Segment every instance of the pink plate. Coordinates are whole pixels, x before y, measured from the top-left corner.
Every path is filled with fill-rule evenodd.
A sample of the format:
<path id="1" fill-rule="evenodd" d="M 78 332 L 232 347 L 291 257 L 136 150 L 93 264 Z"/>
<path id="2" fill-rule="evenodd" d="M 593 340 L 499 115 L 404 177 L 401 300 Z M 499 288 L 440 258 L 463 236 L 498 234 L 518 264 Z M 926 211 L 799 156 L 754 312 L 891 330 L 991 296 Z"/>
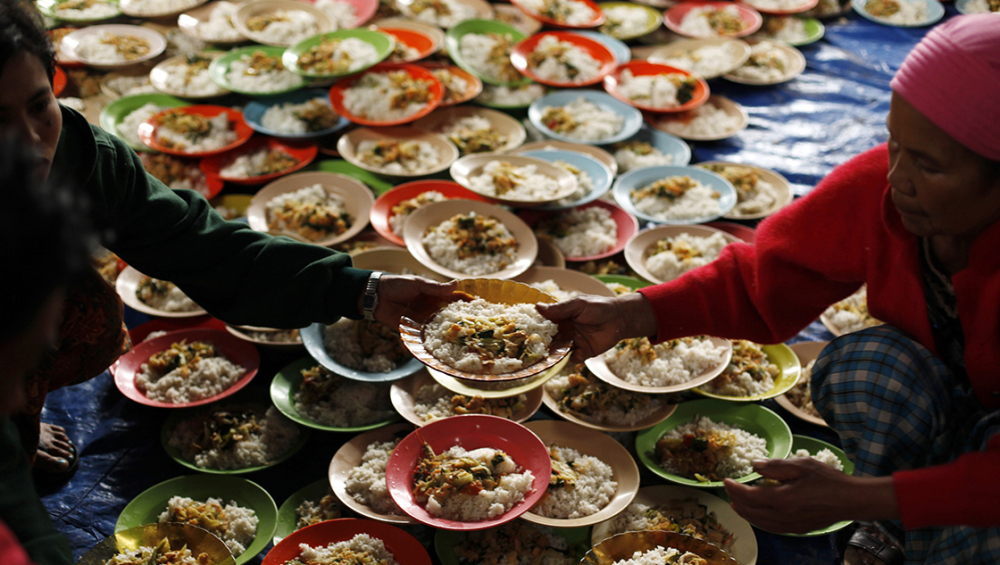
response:
<path id="1" fill-rule="evenodd" d="M 203 173 L 210 179 L 215 179 L 242 185 L 260 185 L 304 168 L 317 156 L 318 149 L 315 145 L 307 144 L 293 144 L 268 136 L 258 136 L 246 144 L 232 151 L 222 154 L 214 155 L 201 160 L 200 167 Z M 265 148 L 282 152 L 297 160 L 297 163 L 288 168 L 275 173 L 245 178 L 225 177 L 220 172 L 240 156 L 249 154 Z"/>
<path id="2" fill-rule="evenodd" d="M 755 6 L 753 1 L 748 1 L 744 0 L 742 3 L 751 7 L 763 14 L 774 15 L 790 15 L 808 11 L 816 7 L 819 0 L 804 0 L 804 2 L 795 8 L 783 10 L 777 9 L 767 9 Z"/>
<path id="3" fill-rule="evenodd" d="M 271 550 L 263 560 L 262 565 L 281 565 L 300 556 L 300 543 L 315 547 L 347 541 L 359 534 L 367 534 L 382 541 L 389 552 L 393 554 L 398 562 L 403 565 L 431 565 L 431 560 L 427 551 L 415 537 L 396 526 L 372 520 L 349 518 L 342 518 L 318 523 L 296 531 L 286 537 Z"/>
<path id="4" fill-rule="evenodd" d="M 255 131 L 246 123 L 240 111 L 221 106 L 207 105 L 193 105 L 168 109 L 156 114 L 139 126 L 138 136 L 142 142 L 152 148 L 168 154 L 179 156 L 202 157 L 219 154 L 234 149 L 247 142 Z M 186 152 L 164 146 L 157 141 L 156 132 L 159 126 L 158 122 L 161 117 L 169 112 L 176 112 L 203 116 L 209 118 L 213 118 L 224 112 L 228 115 L 229 124 L 237 134 L 237 139 L 224 147 L 214 150 L 202 152 Z"/>
<path id="5" fill-rule="evenodd" d="M 642 110 L 656 113 L 679 112 L 690 110 L 702 105 L 708 100 L 710 94 L 708 82 L 699 77 L 695 77 L 697 82 L 690 100 L 678 106 L 665 108 L 646 105 L 630 99 L 621 93 L 619 89 L 622 72 L 628 69 L 634 77 L 667 74 L 682 74 L 686 76 L 693 76 L 689 71 L 658 63 L 653 63 L 643 60 L 635 60 L 619 66 L 615 71 L 604 78 L 604 86 L 606 91 L 618 100 Z"/>
<path id="6" fill-rule="evenodd" d="M 617 226 L 618 240 L 613 248 L 603 253 L 594 256 L 584 257 L 565 257 L 566 261 L 581 262 L 596 260 L 612 256 L 622 251 L 630 238 L 638 232 L 639 227 L 637 219 L 623 209 L 616 205 L 602 200 L 597 200 L 573 209 L 585 209 L 591 207 L 601 207 L 609 211 Z M 547 212 L 526 210 L 519 213 L 520 217 L 534 230 L 535 225 L 544 219 L 568 210 Z"/>
<path id="7" fill-rule="evenodd" d="M 570 25 L 542 15 L 531 10 L 524 4 L 522 0 L 510 0 L 513 5 L 532 18 L 556 28 L 561 28 L 580 29 L 597 27 L 604 23 L 606 17 L 600 7 L 592 0 L 575 0 L 589 6 L 597 15 L 593 19 L 583 24 L 575 25 Z"/>
<path id="8" fill-rule="evenodd" d="M 739 12 L 742 18 L 748 25 L 738 33 L 728 35 L 724 37 L 743 37 L 758 31 L 763 22 L 762 17 L 758 11 L 746 5 L 722 1 L 710 1 L 708 2 L 683 2 L 675 5 L 664 13 L 664 23 L 668 29 L 680 35 L 688 37 L 694 37 L 681 31 L 681 22 L 690 10 L 697 8 L 709 7 L 717 9 L 722 9 L 733 5 Z"/>
<path id="9" fill-rule="evenodd" d="M 162 408 L 184 408 L 205 405 L 232 395 L 247 385 L 256 374 L 260 363 L 259 355 L 255 347 L 223 331 L 208 329 L 191 329 L 171 333 L 139 344 L 121 358 L 114 376 L 116 386 L 127 397 L 141 404 Z M 177 404 L 167 403 L 151 400 L 137 389 L 135 379 L 142 364 L 146 363 L 153 354 L 167 349 L 175 342 L 182 339 L 192 341 L 206 341 L 216 346 L 224 356 L 235 364 L 245 368 L 246 372 L 234 385 L 217 395 L 192 402 Z"/>
<path id="10" fill-rule="evenodd" d="M 388 219 L 393 216 L 392 208 L 403 201 L 411 199 L 425 192 L 432 191 L 439 192 L 449 199 L 460 199 L 490 202 L 487 198 L 471 191 L 453 181 L 443 180 L 421 180 L 401 184 L 379 196 L 375 201 L 370 212 L 371 224 L 378 233 L 390 241 L 401 246 L 406 246 L 402 237 L 394 233 Z"/>
<path id="11" fill-rule="evenodd" d="M 543 442 L 533 433 L 521 425 L 507 419 L 484 415 L 462 415 L 436 420 L 405 437 L 395 449 L 389 459 L 386 470 L 386 480 L 391 497 L 405 513 L 424 524 L 441 529 L 459 531 L 480 530 L 498 526 L 514 519 L 530 509 L 541 499 L 549 483 L 551 466 L 548 450 Z M 425 442 L 438 454 L 457 445 L 469 450 L 487 447 L 506 452 L 520 468 L 530 470 L 534 477 L 533 490 L 507 512 L 495 518 L 474 522 L 459 522 L 436 517 L 430 514 L 416 500 L 413 493 L 413 475 Z"/>
<path id="12" fill-rule="evenodd" d="M 557 87 L 574 87 L 592 85 L 598 83 L 615 70 L 617 61 L 610 49 L 602 43 L 586 37 L 569 32 L 550 31 L 533 35 L 515 45 L 511 52 L 511 61 L 514 67 L 521 73 L 531 79 L 542 84 Z M 570 43 L 595 59 L 600 63 L 600 70 L 596 76 L 585 81 L 569 82 L 557 82 L 538 76 L 528 63 L 528 58 L 537 48 L 541 40 L 547 36 L 554 36 L 558 41 Z"/>
<path id="13" fill-rule="evenodd" d="M 128 333 L 133 346 L 143 342 L 147 336 L 155 332 L 174 332 L 195 329 L 203 329 L 224 330 L 226 326 L 224 322 L 208 315 L 191 318 L 156 318 L 130 329 Z M 111 374 L 115 375 L 121 360 L 117 359 L 108 369 Z"/>
<path id="14" fill-rule="evenodd" d="M 356 21 L 352 24 L 345 27 L 347 28 L 357 28 L 372 18 L 375 14 L 379 6 L 379 0 L 337 0 L 352 5 L 355 9 Z M 315 0 L 305 0 L 311 3 L 315 4 Z"/>
<path id="15" fill-rule="evenodd" d="M 440 103 L 443 97 L 443 87 L 437 79 L 428 69 L 412 64 L 399 64 L 381 63 L 371 68 L 366 71 L 341 80 L 334 84 L 329 93 L 331 104 L 337 113 L 354 123 L 369 126 L 386 126 L 399 125 L 417 120 L 433 111 Z M 402 70 L 407 72 L 412 78 L 430 81 L 428 89 L 431 95 L 429 102 L 420 110 L 402 119 L 385 121 L 377 121 L 354 115 L 345 107 L 343 101 L 344 91 L 366 74 L 375 73 L 387 73 L 396 70 Z"/>

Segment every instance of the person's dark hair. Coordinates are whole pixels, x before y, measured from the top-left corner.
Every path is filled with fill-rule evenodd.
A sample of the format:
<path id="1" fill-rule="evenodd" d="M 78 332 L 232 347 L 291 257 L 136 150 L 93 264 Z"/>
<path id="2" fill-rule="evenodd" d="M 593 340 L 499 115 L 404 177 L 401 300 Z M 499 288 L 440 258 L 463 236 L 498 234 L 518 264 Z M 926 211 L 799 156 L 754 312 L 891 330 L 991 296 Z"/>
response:
<path id="1" fill-rule="evenodd" d="M 68 187 L 48 184 L 38 180 L 35 156 L 11 138 L 0 139 L 0 185 L 3 189 L 3 204 L 0 208 L 0 260 L 3 274 L 0 278 L 0 342 L 8 340 L 23 331 L 32 321 L 45 301 L 58 289 L 65 286 L 87 266 L 94 238 L 87 224 L 87 205 Z"/>
<path id="2" fill-rule="evenodd" d="M 55 71 L 55 50 L 44 29 L 40 16 L 34 7 L 33 3 L 25 0 L 0 0 L 0 71 L 10 58 L 23 51 L 35 56 L 40 60 L 47 73 L 51 84 Z"/>

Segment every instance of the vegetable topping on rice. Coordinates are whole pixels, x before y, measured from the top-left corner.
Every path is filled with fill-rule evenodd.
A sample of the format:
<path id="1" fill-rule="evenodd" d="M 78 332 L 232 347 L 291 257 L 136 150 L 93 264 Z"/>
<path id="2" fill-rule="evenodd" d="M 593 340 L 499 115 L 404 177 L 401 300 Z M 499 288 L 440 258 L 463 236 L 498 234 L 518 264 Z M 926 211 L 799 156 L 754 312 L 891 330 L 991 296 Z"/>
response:
<path id="1" fill-rule="evenodd" d="M 704 429 L 700 427 L 678 438 L 663 436 L 656 443 L 656 455 L 661 462 L 670 461 L 673 468 L 682 476 L 695 479 L 701 482 L 719 481 L 728 476 L 718 472 L 719 462 L 732 453 L 739 440 L 730 430 Z"/>
<path id="2" fill-rule="evenodd" d="M 342 514 L 342 507 L 340 501 L 332 492 L 329 492 L 318 500 L 305 500 L 296 508 L 296 516 L 298 519 L 296 525 L 296 530 L 318 523 L 329 520 L 340 518 Z"/>
<path id="3" fill-rule="evenodd" d="M 661 400 L 656 396 L 624 390 L 614 387 L 595 377 L 585 365 L 580 364 L 549 381 L 546 386 L 546 391 L 556 400 L 559 410 L 591 423 L 610 425 L 630 425 L 650 415 L 662 406 Z"/>
<path id="4" fill-rule="evenodd" d="M 180 369 L 182 373 L 189 374 L 193 368 L 203 359 L 214 357 L 218 355 L 214 346 L 208 343 L 196 341 L 189 344 L 184 340 L 171 344 L 170 349 L 153 354 L 149 359 L 148 363 L 151 368 L 163 373 L 168 373 L 176 369 Z"/>
<path id="5" fill-rule="evenodd" d="M 670 201 L 674 201 L 684 195 L 684 193 L 698 185 L 697 181 L 693 180 L 690 176 L 672 176 L 656 181 L 639 189 L 633 189 L 630 194 L 633 201 L 638 201 L 647 198 L 664 198 Z"/>
<path id="6" fill-rule="evenodd" d="M 163 538 L 155 547 L 141 546 L 133 550 L 127 550 L 120 553 L 105 562 L 105 565 L 212 565 L 210 557 L 207 553 L 199 553 L 196 558 L 186 544 L 179 549 L 173 550 L 168 538 Z"/>
<path id="7" fill-rule="evenodd" d="M 483 152 L 499 151 L 507 142 L 509 137 L 502 134 L 494 128 L 492 123 L 487 118 L 473 115 L 465 117 L 445 126 L 441 131 L 446 136 L 459 148 L 461 155 Z"/>
<path id="8" fill-rule="evenodd" d="M 500 237 L 495 232 L 496 228 L 503 225 L 496 218 L 474 214 L 466 215 L 461 214 L 452 218 L 455 224 L 455 228 L 449 231 L 448 235 L 452 241 L 458 245 L 458 253 L 460 258 L 466 258 L 483 253 L 492 255 L 499 253 L 504 249 L 517 248 L 517 241 L 512 237 Z"/>
<path id="9" fill-rule="evenodd" d="M 273 57 L 262 51 L 254 51 L 249 57 L 247 69 L 244 72 L 244 74 L 253 76 L 286 69 L 285 68 L 279 57 Z"/>
<path id="10" fill-rule="evenodd" d="M 235 557 L 244 553 L 255 537 L 259 519 L 252 509 L 238 506 L 234 500 L 223 506 L 224 500 L 217 498 L 209 498 L 203 502 L 180 496 L 174 496 L 169 499 L 167 508 L 158 517 L 158 523 L 177 522 L 194 526 L 207 530 L 224 542 Z M 159 561 L 148 561 L 148 565 L 160 565 Z"/>
<path id="11" fill-rule="evenodd" d="M 744 340 L 732 340 L 733 348 L 732 358 L 723 373 L 708 383 L 705 388 L 712 392 L 729 396 L 750 396 L 765 393 L 774 388 L 774 379 L 778 377 L 781 372 L 778 366 L 770 361 L 766 353 L 762 350 L 760 345 Z"/>
<path id="12" fill-rule="evenodd" d="M 629 531 L 657 530 L 677 532 L 710 542 L 728 552 L 735 540 L 735 535 L 720 524 L 717 515 L 695 499 L 670 500 L 668 503 L 652 506 L 636 502 L 631 503 L 624 512 L 615 517 L 608 533 L 612 535 Z"/>
<path id="13" fill-rule="evenodd" d="M 869 0 L 865 5 L 865 10 L 873 16 L 882 17 L 892 16 L 901 10 L 900 3 L 896 0 Z"/>
<path id="14" fill-rule="evenodd" d="M 312 241 L 318 240 L 334 235 L 339 235 L 348 230 L 354 221 L 346 210 L 344 201 L 337 196 L 326 192 L 322 185 L 318 184 L 276 197 L 267 203 L 269 229 L 290 230 Z"/>
<path id="15" fill-rule="evenodd" d="M 744 214 L 750 214 L 763 211 L 771 207 L 777 200 L 774 187 L 760 178 L 760 174 L 753 167 L 725 164 L 710 164 L 703 167 L 722 176 L 732 183 L 737 192 L 738 205 L 732 211 Z"/>
<path id="16" fill-rule="evenodd" d="M 105 34 L 100 41 L 104 44 L 111 45 L 127 60 L 133 60 L 149 54 L 150 48 L 149 42 L 139 37 L 132 35 L 121 35 Z"/>
<path id="17" fill-rule="evenodd" d="M 378 54 L 374 46 L 357 38 L 336 39 L 326 38 L 317 45 L 312 46 L 306 52 L 299 56 L 297 63 L 300 68 L 316 74 L 323 74 L 327 75 L 340 74 L 356 70 L 377 60 Z"/>

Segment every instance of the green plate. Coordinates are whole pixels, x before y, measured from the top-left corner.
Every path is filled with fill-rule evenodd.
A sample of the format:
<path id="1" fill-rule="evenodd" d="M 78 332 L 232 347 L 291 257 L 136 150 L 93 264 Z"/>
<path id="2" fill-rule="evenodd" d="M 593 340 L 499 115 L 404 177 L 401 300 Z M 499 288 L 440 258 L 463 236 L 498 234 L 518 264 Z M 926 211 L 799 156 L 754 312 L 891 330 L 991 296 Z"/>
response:
<path id="1" fill-rule="evenodd" d="M 137 151 L 158 152 L 142 143 L 137 146 L 122 139 L 117 129 L 117 125 L 123 122 L 126 117 L 134 111 L 146 104 L 151 103 L 167 108 L 171 108 L 190 105 L 189 103 L 171 95 L 156 93 L 146 93 L 120 98 L 111 102 L 101 110 L 99 117 L 99 125 L 106 131 L 125 141 L 128 146 Z"/>
<path id="2" fill-rule="evenodd" d="M 289 496 L 277 511 L 276 527 L 273 536 L 273 542 L 276 546 L 283 539 L 295 531 L 298 522 L 297 509 L 305 500 L 316 500 L 332 492 L 328 479 L 321 479 L 310 484 Z"/>
<path id="3" fill-rule="evenodd" d="M 40 11 L 45 15 L 60 21 L 75 23 L 91 23 L 105 21 L 113 19 L 121 15 L 121 11 L 119 5 L 119 0 L 107 0 L 106 3 L 115 5 L 116 13 L 111 15 L 98 18 L 69 18 L 60 16 L 56 7 L 60 4 L 70 0 L 37 0 L 36 5 Z"/>
<path id="4" fill-rule="evenodd" d="M 299 435 L 297 439 L 282 456 L 267 465 L 235 469 L 221 470 L 197 467 L 194 463 L 184 459 L 180 450 L 169 445 L 170 434 L 179 423 L 189 418 L 196 417 L 208 411 L 219 409 L 219 403 L 215 403 L 206 408 L 200 408 L 177 410 L 168 417 L 161 431 L 161 443 L 168 456 L 183 466 L 202 473 L 221 475 L 228 475 L 245 474 L 273 467 L 288 459 L 300 450 L 308 440 L 309 428 L 299 429 Z M 241 404 L 264 404 L 260 402 L 241 402 Z"/>
<path id="5" fill-rule="evenodd" d="M 826 442 L 811 437 L 800 435 L 793 435 L 791 453 L 801 449 L 805 449 L 809 451 L 810 455 L 814 455 L 824 449 L 830 449 L 840 460 L 843 466 L 844 472 L 849 475 L 853 475 L 855 469 L 854 465 L 843 451 L 835 446 Z M 843 521 L 831 525 L 825 528 L 804 534 L 799 535 L 791 534 L 781 534 L 795 537 L 811 537 L 825 535 L 842 529 L 850 525 L 853 521 Z"/>
<path id="6" fill-rule="evenodd" d="M 369 425 L 346 428 L 341 428 L 319 424 L 301 415 L 295 407 L 292 399 L 298 391 L 302 381 L 301 370 L 319 365 L 317 361 L 307 356 L 288 365 L 276 374 L 270 386 L 270 392 L 271 400 L 279 410 L 290 419 L 304 426 L 321 430 L 333 432 L 357 433 L 376 429 L 394 422 L 400 419 L 399 413 L 395 413 L 389 419 Z"/>
<path id="7" fill-rule="evenodd" d="M 372 173 L 343 160 L 326 160 L 318 163 L 314 163 L 305 169 L 343 174 L 359 180 L 374 190 L 377 196 L 379 196 L 395 187 L 394 185 L 380 178 Z"/>
<path id="8" fill-rule="evenodd" d="M 395 46 L 395 38 L 387 34 L 362 28 L 330 32 L 313 36 L 294 45 L 285 50 L 282 59 L 285 68 L 301 76 L 318 79 L 329 79 L 359 73 L 384 60 L 391 54 Z M 373 46 L 378 54 L 377 59 L 362 67 L 351 71 L 332 74 L 315 73 L 301 69 L 298 65 L 298 58 L 310 49 L 329 39 L 346 39 L 353 38 L 359 39 Z"/>
<path id="9" fill-rule="evenodd" d="M 607 21 L 599 28 L 600 31 L 610 36 L 620 40 L 631 40 L 651 33 L 659 28 L 663 22 L 663 17 L 661 12 L 649 6 L 641 5 L 630 2 L 615 1 L 617 2 L 604 2 L 598 4 L 602 11 L 621 6 L 640 9 L 644 10 L 647 15 L 647 25 L 641 32 L 630 35 L 624 35 L 617 32 L 609 31 L 609 25 Z"/>
<path id="10" fill-rule="evenodd" d="M 245 55 L 251 55 L 256 51 L 262 51 L 271 57 L 275 57 L 281 60 L 285 49 L 280 47 L 257 45 L 231 51 L 213 61 L 209 68 L 209 75 L 211 80 L 224 89 L 249 96 L 273 96 L 298 90 L 306 86 L 305 79 L 301 80 L 298 85 L 284 90 L 264 92 L 247 91 L 236 87 L 229 82 L 226 77 L 232 63 Z"/>
<path id="11" fill-rule="evenodd" d="M 606 284 L 611 283 L 618 283 L 630 288 L 633 292 L 634 291 L 653 285 L 652 284 L 637 278 L 619 275 L 591 275 Z"/>
<path id="12" fill-rule="evenodd" d="M 442 565 L 460 565 L 453 548 L 465 542 L 467 533 L 463 532 L 438 529 L 435 533 L 434 540 L 434 546 L 436 554 Z M 590 527 L 578 527 L 576 528 L 551 528 L 552 534 L 563 538 L 573 552 L 575 558 L 574 562 L 579 561 L 591 547 L 590 538 Z"/>
<path id="13" fill-rule="evenodd" d="M 775 380 L 775 387 L 763 394 L 745 397 L 726 396 L 709 392 L 701 388 L 696 388 L 692 390 L 703 396 L 733 402 L 746 402 L 762 400 L 780 396 L 795 386 L 800 376 L 801 366 L 797 357 L 791 349 L 785 344 L 761 346 L 762 350 L 766 353 L 769 359 L 779 367 L 781 373 Z"/>
<path id="14" fill-rule="evenodd" d="M 705 416 L 716 422 L 736 426 L 766 440 L 769 459 L 784 459 L 791 450 L 792 435 L 789 427 L 776 413 L 758 404 L 743 404 L 710 399 L 685 402 L 680 404 L 671 416 L 659 424 L 639 433 L 636 439 L 636 449 L 642 463 L 655 474 L 672 482 L 689 486 L 704 488 L 723 488 L 723 481 L 701 482 L 670 473 L 662 469 L 655 459 L 655 446 L 658 439 L 667 432 L 689 423 L 697 416 Z M 760 478 L 759 474 L 755 472 L 733 480 L 744 483 Z"/>
<path id="15" fill-rule="evenodd" d="M 257 555 L 271 542 L 277 522 L 277 508 L 272 498 L 262 487 L 248 480 L 237 477 L 202 475 L 188 475 L 174 478 L 155 485 L 140 494 L 127 505 L 118 518 L 115 528 L 116 532 L 145 524 L 158 522 L 158 516 L 167 508 L 169 499 L 174 496 L 182 496 L 202 501 L 212 497 L 235 501 L 237 505 L 252 509 L 259 520 L 256 535 L 253 541 L 240 556 L 236 557 L 236 564 L 241 565 L 249 561 Z"/>
<path id="16" fill-rule="evenodd" d="M 521 41 L 528 36 L 514 28 L 501 22 L 490 20 L 472 19 L 464 21 L 449 29 L 446 35 L 446 47 L 449 55 L 458 66 L 489 84 L 510 86 L 529 83 L 530 79 L 526 77 L 520 80 L 505 83 L 483 75 L 468 63 L 461 54 L 460 43 L 463 36 L 470 33 L 484 34 L 491 33 L 511 35 L 515 43 Z"/>

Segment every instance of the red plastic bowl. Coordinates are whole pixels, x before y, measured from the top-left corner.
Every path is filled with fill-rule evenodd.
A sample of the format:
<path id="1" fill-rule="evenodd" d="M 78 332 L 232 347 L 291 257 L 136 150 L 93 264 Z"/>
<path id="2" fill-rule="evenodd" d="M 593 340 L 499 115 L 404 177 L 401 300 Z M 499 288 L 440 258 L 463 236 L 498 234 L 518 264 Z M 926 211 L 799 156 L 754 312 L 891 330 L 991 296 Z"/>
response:
<path id="1" fill-rule="evenodd" d="M 433 191 L 439 192 L 449 199 L 460 199 L 490 202 L 487 198 L 463 187 L 458 182 L 443 180 L 421 180 L 401 184 L 379 196 L 375 201 L 370 212 L 370 221 L 376 232 L 395 244 L 406 247 L 404 240 L 393 232 L 388 219 L 393 215 L 392 208 L 404 200 L 408 200 L 426 192 Z"/>
<path id="2" fill-rule="evenodd" d="M 592 85 L 598 83 L 615 70 L 617 61 L 614 55 L 607 46 L 595 40 L 568 32 L 545 32 L 533 35 L 515 45 L 511 53 L 511 61 L 514 67 L 525 76 L 539 83 L 556 87 L 572 87 Z M 554 36 L 561 41 L 570 43 L 588 54 L 599 62 L 601 66 L 598 74 L 593 78 L 585 81 L 573 82 L 557 82 L 536 75 L 527 60 L 531 53 L 536 50 L 541 40 L 547 36 Z"/>
<path id="3" fill-rule="evenodd" d="M 707 101 L 710 95 L 709 84 L 703 79 L 695 76 L 697 83 L 691 99 L 687 102 L 679 106 L 667 108 L 661 108 L 645 105 L 630 99 L 620 93 L 619 86 L 622 73 L 626 70 L 631 71 L 633 77 L 676 73 L 691 77 L 692 73 L 688 71 L 663 64 L 655 63 L 643 60 L 635 60 L 620 66 L 612 73 L 604 78 L 604 86 L 606 91 L 618 100 L 642 110 L 657 113 L 669 113 L 686 111 L 699 107 Z"/>
<path id="4" fill-rule="evenodd" d="M 390 455 L 386 470 L 387 486 L 392 499 L 405 513 L 424 524 L 441 529 L 459 531 L 481 530 L 501 525 L 514 519 L 530 509 L 542 498 L 550 480 L 551 464 L 547 447 L 535 434 L 523 426 L 507 419 L 484 415 L 463 415 L 436 420 L 406 436 Z M 501 450 L 509 455 L 520 468 L 530 470 L 534 476 L 533 490 L 507 512 L 495 518 L 474 522 L 459 522 L 432 516 L 413 496 L 413 475 L 425 442 L 438 454 L 457 445 L 469 450 L 487 447 Z"/>
<path id="5" fill-rule="evenodd" d="M 440 103 L 443 97 L 443 86 L 429 70 L 413 64 L 403 64 L 381 63 L 362 73 L 341 80 L 334 84 L 330 91 L 329 97 L 334 110 L 340 115 L 354 123 L 370 126 L 386 126 L 399 125 L 417 120 L 433 111 Z M 430 82 L 429 90 L 431 94 L 431 98 L 424 108 L 409 116 L 398 120 L 384 121 L 376 121 L 354 115 L 343 105 L 343 92 L 364 76 L 371 73 L 387 73 L 396 70 L 403 70 L 415 79 L 425 80 Z"/>
<path id="6" fill-rule="evenodd" d="M 424 58 L 430 55 L 435 49 L 436 45 L 432 38 L 422 33 L 408 29 L 388 27 L 376 27 L 377 30 L 394 37 L 398 43 L 402 43 L 407 47 L 415 49 L 419 52 L 419 56 L 412 60 L 405 62 L 413 62 Z"/>
<path id="7" fill-rule="evenodd" d="M 342 518 L 318 523 L 296 531 L 286 537 L 271 550 L 262 561 L 262 565 L 280 565 L 300 556 L 300 544 L 306 544 L 313 547 L 324 546 L 349 540 L 359 534 L 367 534 L 382 541 L 387 549 L 401 565 L 431 565 L 431 559 L 426 549 L 411 535 L 398 527 L 385 523 L 370 520 L 351 518 Z"/>
<path id="8" fill-rule="evenodd" d="M 318 148 L 314 145 L 293 145 L 269 136 L 258 136 L 240 148 L 223 154 L 214 155 L 201 160 L 200 169 L 209 178 L 242 185 L 259 185 L 304 168 L 318 155 Z M 294 158 L 298 161 L 295 165 L 279 172 L 270 174 L 245 178 L 226 177 L 221 174 L 222 170 L 234 161 L 237 157 L 257 151 L 265 147 L 271 150 L 279 150 Z"/>
<path id="9" fill-rule="evenodd" d="M 67 84 L 67 76 L 63 68 L 56 64 L 53 80 L 53 95 L 57 97 L 63 92 Z"/>
<path id="10" fill-rule="evenodd" d="M 150 147 L 165 153 L 178 156 L 203 157 L 220 154 L 240 146 L 249 141 L 254 131 L 244 120 L 241 112 L 223 106 L 205 105 L 194 105 L 168 109 L 153 116 L 147 121 L 140 124 L 138 134 L 141 141 Z M 211 118 L 215 117 L 222 113 L 227 113 L 230 123 L 237 135 L 237 140 L 221 148 L 205 152 L 185 152 L 163 146 L 156 139 L 156 133 L 158 128 L 157 120 L 166 113 L 175 111 L 199 115 Z"/>
<path id="11" fill-rule="evenodd" d="M 583 262 L 601 259 L 612 256 L 622 251 L 629 239 L 639 231 L 639 225 L 637 219 L 617 205 L 601 200 L 597 200 L 580 206 L 574 209 L 584 209 L 592 207 L 601 207 L 609 211 L 617 226 L 617 241 L 613 248 L 601 254 L 585 257 L 565 257 L 565 261 L 578 262 Z M 518 214 L 533 229 L 536 224 L 544 219 L 560 213 L 566 212 L 568 210 L 556 211 L 539 211 L 525 210 Z"/>
<path id="12" fill-rule="evenodd" d="M 695 8 L 709 7 L 721 9 L 732 6 L 738 10 L 743 20 L 750 25 L 737 33 L 725 37 L 743 37 L 751 34 L 759 30 L 763 22 L 762 17 L 758 11 L 744 4 L 735 4 L 731 2 L 717 1 L 707 2 L 685 2 L 675 5 L 664 13 L 664 23 L 669 30 L 686 37 L 693 37 L 681 31 L 680 27 L 683 19 L 689 11 Z"/>
<path id="13" fill-rule="evenodd" d="M 789 15 L 796 14 L 810 10 L 817 6 L 819 0 L 805 0 L 802 4 L 794 8 L 785 10 L 768 9 L 764 9 L 754 6 L 752 2 L 743 1 L 742 3 L 754 9 L 763 14 L 774 15 Z"/>
<path id="14" fill-rule="evenodd" d="M 585 24 L 575 25 L 570 25 L 541 15 L 534 12 L 523 4 L 522 0 L 510 0 L 511 3 L 530 17 L 556 28 L 577 29 L 583 29 L 597 27 L 604 23 L 607 18 L 599 6 L 592 0 L 576 0 L 589 6 L 596 14 L 595 18 Z"/>
<path id="15" fill-rule="evenodd" d="M 159 408 L 184 408 L 205 405 L 230 396 L 246 386 L 256 375 L 260 362 L 259 354 L 254 346 L 235 337 L 224 331 L 209 329 L 193 329 L 174 332 L 136 345 L 133 349 L 120 358 L 114 377 L 116 386 L 126 397 L 138 403 Z M 216 346 L 225 357 L 235 364 L 245 368 L 246 372 L 234 385 L 217 395 L 188 403 L 165 403 L 150 399 L 137 389 L 135 379 L 141 365 L 147 362 L 153 354 L 168 349 L 173 343 L 183 339 L 189 341 L 207 341 Z"/>

